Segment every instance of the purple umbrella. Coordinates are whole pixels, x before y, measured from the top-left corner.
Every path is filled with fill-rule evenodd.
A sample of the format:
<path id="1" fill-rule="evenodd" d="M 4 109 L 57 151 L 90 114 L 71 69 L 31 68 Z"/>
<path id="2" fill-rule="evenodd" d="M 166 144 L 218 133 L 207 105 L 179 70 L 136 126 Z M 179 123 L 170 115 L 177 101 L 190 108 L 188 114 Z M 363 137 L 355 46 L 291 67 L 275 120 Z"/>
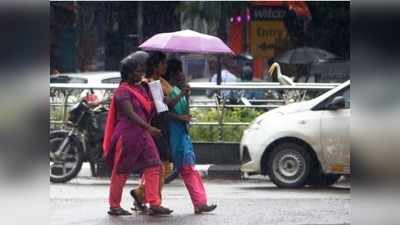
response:
<path id="1" fill-rule="evenodd" d="M 185 30 L 181 31 L 167 33 L 163 33 L 157 34 L 152 37 L 144 42 L 138 47 L 144 50 L 153 50 L 166 52 L 185 53 L 212 54 L 234 54 L 232 50 L 220 39 L 214 36 L 204 34 L 200 33 L 190 30 Z"/>

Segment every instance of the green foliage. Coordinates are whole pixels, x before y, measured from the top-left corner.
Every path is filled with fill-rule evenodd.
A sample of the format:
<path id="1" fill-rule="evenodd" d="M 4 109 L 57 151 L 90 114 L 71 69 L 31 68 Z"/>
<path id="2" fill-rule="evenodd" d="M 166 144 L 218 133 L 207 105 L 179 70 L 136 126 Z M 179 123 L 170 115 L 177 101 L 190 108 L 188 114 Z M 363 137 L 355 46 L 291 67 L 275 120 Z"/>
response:
<path id="1" fill-rule="evenodd" d="M 190 110 L 193 117 L 193 122 L 198 122 L 213 123 L 214 125 L 195 124 L 190 127 L 190 133 L 194 141 L 199 142 L 219 142 L 220 131 L 218 123 L 220 121 L 221 117 L 220 118 L 221 113 L 215 108 L 210 108 L 206 109 L 202 108 L 194 108 Z M 228 123 L 232 123 L 237 122 L 246 123 L 250 122 L 256 118 L 256 117 L 264 112 L 263 110 L 240 108 L 235 108 L 231 109 L 225 109 L 223 115 L 223 122 Z M 246 129 L 248 125 L 223 125 L 223 142 L 240 142 L 241 137 L 244 129 Z M 50 121 L 62 121 L 63 117 L 63 108 L 58 106 L 51 106 L 50 111 Z M 51 127 L 54 128 L 62 126 L 62 124 L 51 124 Z"/>
<path id="2" fill-rule="evenodd" d="M 50 106 L 50 121 L 62 121 L 63 119 L 63 108 L 58 106 Z"/>
<path id="3" fill-rule="evenodd" d="M 50 121 L 63 121 L 63 107 L 51 105 L 50 108 Z M 61 123 L 50 123 L 50 129 L 57 129 L 62 127 L 64 125 Z"/>
<path id="4" fill-rule="evenodd" d="M 217 109 L 214 108 L 210 109 L 192 109 L 191 113 L 195 122 L 213 122 L 217 124 L 213 125 L 205 125 L 201 124 L 191 125 L 190 132 L 193 140 L 199 142 L 215 142 L 219 141 L 220 132 L 218 122 L 222 118 L 220 117 L 221 113 Z M 242 108 L 235 108 L 233 109 L 225 109 L 223 115 L 223 122 L 227 123 L 240 122 L 244 123 L 246 122 L 250 122 L 256 118 L 256 117 L 264 112 L 263 110 L 250 109 Z M 223 142 L 240 142 L 241 137 L 243 132 L 247 127 L 247 125 L 223 125 Z"/>
<path id="5" fill-rule="evenodd" d="M 196 18 L 202 19 L 206 21 L 209 27 L 217 27 L 217 36 L 225 40 L 227 36 L 226 24 L 231 16 L 242 14 L 246 9 L 249 3 L 245 1 L 190 1 L 188 2 L 181 2 L 174 13 L 178 14 L 183 13 L 183 19 L 192 21 Z"/>
<path id="6" fill-rule="evenodd" d="M 202 19 L 205 19 L 208 23 L 212 23 L 217 22 L 222 19 L 226 20 L 228 18 L 236 13 L 239 14 L 245 10 L 249 3 L 243 2 L 232 2 L 228 1 L 224 2 L 216 1 L 190 1 L 188 2 L 183 2 L 176 8 L 178 9 L 174 12 L 178 14 L 184 12 L 185 12 L 184 19 L 192 18 L 197 16 Z"/>
<path id="7" fill-rule="evenodd" d="M 312 20 L 307 32 L 305 34 L 305 45 L 315 46 L 332 52 L 346 59 L 350 59 L 350 2 L 327 2 L 315 1 L 313 2 L 307 2 L 312 16 Z"/>
<path id="8" fill-rule="evenodd" d="M 192 125 L 190 129 L 190 134 L 192 138 L 193 141 L 198 142 L 217 142 L 219 138 L 219 133 L 218 128 L 217 126 L 199 125 Z"/>
<path id="9" fill-rule="evenodd" d="M 210 125 L 192 125 L 190 129 L 190 133 L 192 138 L 194 141 L 203 142 L 217 142 L 219 138 L 219 131 L 218 126 Z M 191 113 L 194 122 L 218 122 L 219 116 L 219 112 L 214 108 L 208 109 L 200 108 L 194 108 L 196 109 L 191 109 Z"/>
<path id="10" fill-rule="evenodd" d="M 263 111 L 258 110 L 254 109 L 242 108 L 234 108 L 232 109 L 226 109 L 224 113 L 224 121 L 227 122 L 251 122 L 254 118 L 263 113 Z"/>

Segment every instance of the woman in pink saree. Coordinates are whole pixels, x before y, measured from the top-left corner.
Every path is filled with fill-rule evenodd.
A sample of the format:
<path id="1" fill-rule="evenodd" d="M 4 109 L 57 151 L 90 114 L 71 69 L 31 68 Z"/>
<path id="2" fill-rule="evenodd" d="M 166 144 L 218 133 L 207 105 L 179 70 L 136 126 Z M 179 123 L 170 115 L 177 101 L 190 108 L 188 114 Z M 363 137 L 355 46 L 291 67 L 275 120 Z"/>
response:
<path id="1" fill-rule="evenodd" d="M 115 91 L 111 101 L 110 110 L 107 119 L 106 127 L 103 144 L 104 156 L 108 166 L 112 169 L 109 199 L 110 209 L 107 213 L 114 216 L 128 215 L 132 214 L 120 206 L 123 187 L 132 171 L 137 171 L 143 174 L 142 179 L 146 183 L 145 190 L 145 199 L 150 205 L 150 215 L 165 214 L 169 214 L 173 211 L 161 206 L 161 202 L 159 194 L 159 184 L 161 164 L 157 149 L 152 137 L 160 134 L 160 130 L 150 125 L 150 121 L 155 114 L 154 106 L 146 90 L 140 84 L 144 71 L 144 66 L 148 56 L 147 52 L 138 51 L 121 60 L 121 74 L 122 80 L 119 86 Z"/>

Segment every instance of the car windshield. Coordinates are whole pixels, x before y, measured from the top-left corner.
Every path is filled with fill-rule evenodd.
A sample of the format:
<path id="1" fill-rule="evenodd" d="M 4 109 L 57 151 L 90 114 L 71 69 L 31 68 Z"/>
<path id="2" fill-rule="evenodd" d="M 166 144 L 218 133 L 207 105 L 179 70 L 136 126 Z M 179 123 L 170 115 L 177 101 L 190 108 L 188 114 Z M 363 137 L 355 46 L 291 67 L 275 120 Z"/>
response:
<path id="1" fill-rule="evenodd" d="M 341 90 L 346 87 L 350 85 L 350 81 L 347 81 L 334 88 L 315 98 L 310 101 L 314 102 L 319 103 L 340 90 Z"/>

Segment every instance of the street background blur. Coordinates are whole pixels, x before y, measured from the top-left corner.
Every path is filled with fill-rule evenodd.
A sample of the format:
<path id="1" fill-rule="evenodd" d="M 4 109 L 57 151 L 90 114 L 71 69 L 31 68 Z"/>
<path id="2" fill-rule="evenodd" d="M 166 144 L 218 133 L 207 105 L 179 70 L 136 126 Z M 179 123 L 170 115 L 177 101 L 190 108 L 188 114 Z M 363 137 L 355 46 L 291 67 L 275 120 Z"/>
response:
<path id="1" fill-rule="evenodd" d="M 335 61 L 322 65 L 311 65 L 318 71 L 310 71 L 316 73 L 323 68 L 324 76 L 320 78 L 318 82 L 343 82 L 349 78 L 349 72 L 337 72 L 349 69 L 350 49 L 350 2 L 337 2 L 269 1 L 242 1 L 222 2 L 218 1 L 208 2 L 204 1 L 196 2 L 139 2 L 50 2 L 50 68 L 51 74 L 92 71 L 118 70 L 120 60 L 129 53 L 136 50 L 141 43 L 157 33 L 170 32 L 189 29 L 219 37 L 233 50 L 236 55 L 250 55 L 253 72 L 252 80 L 266 80 L 264 72 L 269 67 L 268 62 L 274 61 L 288 50 L 308 46 L 325 50 L 338 56 Z M 215 61 L 215 57 L 187 56 L 183 58 L 185 73 L 189 79 L 197 79 L 210 80 L 214 71 L 210 72 L 208 63 Z M 282 65 L 285 74 L 295 75 L 295 81 L 300 80 L 301 76 L 308 76 L 308 65 Z M 239 77 L 245 62 L 238 57 L 230 61 L 230 72 Z"/>

